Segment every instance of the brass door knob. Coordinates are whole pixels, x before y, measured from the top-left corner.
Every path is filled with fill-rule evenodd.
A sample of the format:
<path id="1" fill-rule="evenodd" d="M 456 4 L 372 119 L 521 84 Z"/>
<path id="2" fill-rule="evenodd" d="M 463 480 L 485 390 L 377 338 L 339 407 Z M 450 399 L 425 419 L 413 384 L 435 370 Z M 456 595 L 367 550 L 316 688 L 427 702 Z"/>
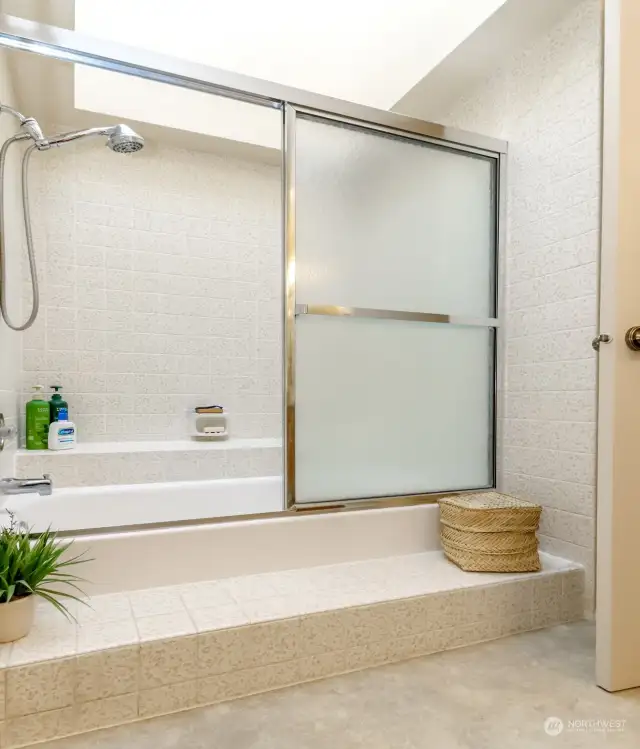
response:
<path id="1" fill-rule="evenodd" d="M 640 351 L 640 326 L 635 326 L 628 329 L 625 336 L 625 342 L 629 348 L 635 351 Z"/>

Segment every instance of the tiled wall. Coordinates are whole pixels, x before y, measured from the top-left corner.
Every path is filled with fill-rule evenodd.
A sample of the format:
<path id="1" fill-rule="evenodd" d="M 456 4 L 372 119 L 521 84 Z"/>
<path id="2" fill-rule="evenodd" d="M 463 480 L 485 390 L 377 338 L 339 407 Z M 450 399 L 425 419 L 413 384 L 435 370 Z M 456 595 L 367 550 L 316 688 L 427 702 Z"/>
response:
<path id="1" fill-rule="evenodd" d="M 20 147 L 15 147 L 13 152 L 9 152 L 5 169 L 4 197 L 6 221 L 5 228 L 7 241 L 5 245 L 9 299 L 9 313 L 14 324 L 20 324 L 24 322 L 19 286 L 20 270 L 20 254 L 23 250 L 24 244 L 21 225 L 19 177 L 20 167 L 18 151 Z M 0 319 L 0 413 L 4 414 L 7 425 L 16 426 L 19 383 L 21 340 L 22 334 L 11 330 Z M 0 49 L 0 103 L 11 106 L 17 106 L 5 52 Z M 0 454 L 0 477 L 12 475 L 16 441 L 11 440 Z M 17 121 L 7 113 L 0 116 L 0 143 L 17 131 Z"/>
<path id="2" fill-rule="evenodd" d="M 32 162 L 33 223 L 42 287 L 42 312 L 37 324 L 24 338 L 23 389 L 35 383 L 64 385 L 81 441 L 182 439 L 188 430 L 187 411 L 197 404 L 219 402 L 229 410 L 232 437 L 275 437 L 281 429 L 281 305 L 280 167 L 211 153 L 177 149 L 151 137 L 142 151 L 130 156 L 115 154 L 97 139 L 34 155 Z M 30 298 L 26 283 L 23 297 Z"/>
<path id="3" fill-rule="evenodd" d="M 537 501 L 544 506 L 541 529 L 541 548 L 584 564 L 592 585 L 593 567 L 595 498 L 596 358 L 589 342 L 596 333 L 599 235 L 600 151 L 600 2 L 586 0 L 557 25 L 454 105 L 429 110 L 426 102 L 424 114 L 437 121 L 508 140 L 508 238 L 506 250 L 506 345 L 502 480 L 502 489 Z"/>

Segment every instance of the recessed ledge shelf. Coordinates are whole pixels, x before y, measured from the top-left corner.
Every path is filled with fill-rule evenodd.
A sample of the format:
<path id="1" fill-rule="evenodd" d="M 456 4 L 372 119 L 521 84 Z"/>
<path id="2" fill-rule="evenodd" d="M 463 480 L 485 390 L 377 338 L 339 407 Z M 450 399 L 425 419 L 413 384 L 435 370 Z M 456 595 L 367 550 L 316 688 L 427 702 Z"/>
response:
<path id="1" fill-rule="evenodd" d="M 21 447 L 16 454 L 21 457 L 45 455 L 68 459 L 70 455 L 77 454 L 96 455 L 108 453 L 165 452 L 176 452 L 194 450 L 224 450 L 266 448 L 282 448 L 282 438 L 242 438 L 232 437 L 223 441 L 217 442 L 197 441 L 190 439 L 165 441 L 95 442 L 79 443 L 73 450 L 65 451 L 41 450 L 28 450 Z"/>

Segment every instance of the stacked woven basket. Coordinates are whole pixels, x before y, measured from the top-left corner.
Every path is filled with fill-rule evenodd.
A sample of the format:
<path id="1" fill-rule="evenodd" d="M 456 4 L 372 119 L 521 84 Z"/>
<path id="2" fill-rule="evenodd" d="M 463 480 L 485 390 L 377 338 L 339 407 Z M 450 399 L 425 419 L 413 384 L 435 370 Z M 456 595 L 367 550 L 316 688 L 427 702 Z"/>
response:
<path id="1" fill-rule="evenodd" d="M 439 499 L 441 514 L 441 541 L 446 557 L 466 571 L 498 572 L 528 572 L 541 570 L 538 549 L 537 532 L 541 511 L 541 506 L 495 492 L 465 494 Z"/>

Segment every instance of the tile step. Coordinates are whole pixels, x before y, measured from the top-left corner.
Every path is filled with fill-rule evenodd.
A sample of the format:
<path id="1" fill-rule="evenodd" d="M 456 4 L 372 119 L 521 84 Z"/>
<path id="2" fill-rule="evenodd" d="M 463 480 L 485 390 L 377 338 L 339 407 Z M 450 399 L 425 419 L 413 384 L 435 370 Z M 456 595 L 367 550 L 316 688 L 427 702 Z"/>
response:
<path id="1" fill-rule="evenodd" d="M 93 597 L 72 608 L 77 621 L 69 622 L 53 609 L 39 603 L 33 631 L 21 641 L 0 647 L 0 676 L 4 690 L 4 748 L 12 749 L 38 742 L 265 691 L 579 619 L 583 616 L 584 570 L 576 564 L 542 554 L 543 571 L 529 574 L 464 573 L 436 551 L 360 562 L 292 570 Z"/>

